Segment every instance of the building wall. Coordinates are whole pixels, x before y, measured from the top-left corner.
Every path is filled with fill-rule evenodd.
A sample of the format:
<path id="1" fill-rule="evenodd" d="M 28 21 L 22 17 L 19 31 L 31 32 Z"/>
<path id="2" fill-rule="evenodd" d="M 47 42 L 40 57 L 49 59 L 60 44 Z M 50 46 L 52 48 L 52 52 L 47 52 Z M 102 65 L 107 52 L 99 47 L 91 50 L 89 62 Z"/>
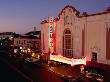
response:
<path id="1" fill-rule="evenodd" d="M 55 21 L 57 23 L 56 34 L 56 53 L 58 54 L 62 54 L 63 46 L 63 37 L 65 29 L 70 29 L 72 36 L 72 45 L 73 53 L 74 57 L 79 57 L 83 56 L 83 55 L 87 57 L 87 61 L 91 61 L 92 55 L 93 52 L 97 53 L 97 62 L 99 63 L 110 64 L 110 59 L 106 57 L 109 55 L 106 55 L 107 45 L 110 46 L 107 42 L 106 44 L 107 36 L 107 28 L 110 28 L 110 13 L 104 13 L 91 15 L 83 16 L 83 15 L 81 16 L 77 15 L 78 11 L 73 7 L 69 6 L 64 8 L 59 15 L 59 19 Z M 45 24 L 44 22 L 40 25 L 42 25 L 41 33 L 42 32 L 41 36 L 42 46 L 42 51 L 47 52 L 48 52 L 48 20 Z M 44 38 L 43 37 L 43 32 L 44 34 Z M 45 47 L 44 49 L 43 47 L 44 45 Z M 110 35 L 110 34 L 108 35 L 109 37 Z M 44 44 L 43 41 L 43 39 L 44 40 Z"/>
<path id="2" fill-rule="evenodd" d="M 40 40 L 39 39 L 35 39 L 23 38 L 14 38 L 14 46 L 17 46 L 22 47 L 26 49 L 28 48 L 32 48 L 33 49 L 35 47 L 40 49 L 40 45 L 38 45 L 38 42 L 40 44 Z M 36 43 L 33 43 L 34 42 Z"/>
<path id="3" fill-rule="evenodd" d="M 110 30 L 109 30 L 109 34 L 107 38 L 107 35 L 106 35 L 106 62 L 107 64 L 110 64 Z M 109 28 L 110 29 L 110 13 L 106 15 L 107 18 L 107 20 L 106 20 L 106 27 L 107 27 L 107 29 Z M 109 51 L 109 53 L 107 53 L 107 51 Z M 109 39 L 109 41 L 107 41 Z M 107 32 L 107 30 L 106 31 Z M 106 33 L 106 34 L 108 34 Z M 109 37 L 109 38 L 108 37 Z"/>
<path id="4" fill-rule="evenodd" d="M 42 49 L 41 47 L 42 52 L 47 53 L 48 53 L 48 23 L 44 23 L 46 24 L 42 24 L 41 29 L 42 29 L 41 34 L 41 45 Z"/>
<path id="5" fill-rule="evenodd" d="M 92 16 L 91 18 L 91 16 L 87 18 L 87 24 L 86 31 L 87 29 L 86 33 L 87 31 L 86 37 L 87 35 L 86 39 L 87 43 L 86 41 L 87 47 L 86 46 L 87 51 L 88 55 L 89 53 L 89 59 L 90 57 L 89 61 L 91 58 L 91 54 L 92 52 L 96 52 L 97 53 L 97 57 L 98 59 L 97 60 L 101 62 L 104 62 L 105 60 L 105 55 L 103 54 L 106 54 L 105 49 L 106 51 L 106 46 L 105 42 L 106 38 L 105 35 L 106 37 L 106 28 L 105 24 L 104 20 L 105 22 L 104 17 L 106 16 L 102 16 L 98 15 L 100 16 Z"/>
<path id="6" fill-rule="evenodd" d="M 91 56 L 91 52 L 97 52 L 97 58 L 98 62 L 106 64 L 110 64 L 109 61 L 108 59 L 107 61 L 106 54 L 106 48 L 107 50 L 106 46 L 109 44 L 106 44 L 106 38 L 107 40 L 106 36 L 106 32 L 107 26 L 106 22 L 108 18 L 107 15 L 109 14 L 102 14 L 104 15 L 101 15 L 97 16 L 99 15 L 94 16 L 91 18 L 88 17 L 87 30 L 87 43 L 88 47 L 87 45 L 87 51 L 90 52 L 89 56 L 90 54 L 90 58 Z M 90 23 L 88 22 L 91 21 Z"/>

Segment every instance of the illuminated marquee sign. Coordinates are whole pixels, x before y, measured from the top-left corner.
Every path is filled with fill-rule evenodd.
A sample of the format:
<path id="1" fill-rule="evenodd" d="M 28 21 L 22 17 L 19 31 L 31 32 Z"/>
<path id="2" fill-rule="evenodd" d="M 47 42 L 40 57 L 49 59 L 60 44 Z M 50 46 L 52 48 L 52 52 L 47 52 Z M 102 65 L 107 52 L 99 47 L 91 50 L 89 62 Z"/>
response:
<path id="1" fill-rule="evenodd" d="M 64 63 L 69 64 L 72 66 L 82 64 L 86 65 L 86 57 L 82 58 L 76 58 L 78 59 L 74 58 L 76 59 L 72 58 L 68 58 L 64 57 L 61 55 L 51 55 L 50 53 L 50 60 L 52 60 Z"/>
<path id="2" fill-rule="evenodd" d="M 49 18 L 49 45 L 50 53 L 53 53 L 54 51 L 54 34 L 53 36 L 54 32 L 54 26 L 53 17 L 51 15 Z"/>

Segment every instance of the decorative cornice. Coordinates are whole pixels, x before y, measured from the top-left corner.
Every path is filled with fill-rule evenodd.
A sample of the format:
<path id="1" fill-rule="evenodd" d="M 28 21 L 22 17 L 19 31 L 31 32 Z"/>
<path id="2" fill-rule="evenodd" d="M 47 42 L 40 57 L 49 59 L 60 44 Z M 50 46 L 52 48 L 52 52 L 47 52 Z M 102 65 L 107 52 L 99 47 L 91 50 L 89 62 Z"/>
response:
<path id="1" fill-rule="evenodd" d="M 109 6 L 106 10 L 106 11 L 110 13 L 110 8 Z"/>
<path id="2" fill-rule="evenodd" d="M 55 19 L 54 17 L 54 21 L 58 21 L 60 19 L 60 15 L 62 15 L 63 11 L 67 8 L 72 8 L 75 12 L 76 10 L 76 15 L 78 18 L 91 16 L 101 15 L 110 13 L 110 7 L 109 7 L 104 11 L 99 13 L 93 14 L 88 15 L 87 12 L 83 12 L 82 16 L 81 14 L 80 16 L 80 12 L 73 7 L 74 6 L 68 5 L 64 7 L 61 11 Z M 41 22 L 41 24 L 48 23 L 48 22 L 49 21 L 45 20 Z"/>
<path id="3" fill-rule="evenodd" d="M 75 12 L 76 10 L 76 16 L 79 16 L 80 12 L 73 7 L 74 6 L 68 5 L 64 7 L 61 11 L 58 16 L 60 19 L 60 16 L 66 8 L 72 8 Z"/>
<path id="4" fill-rule="evenodd" d="M 101 15 L 105 14 L 110 13 L 110 12 L 105 12 L 107 11 L 103 12 L 102 12 L 94 14 L 86 15 L 88 16 L 92 16 Z"/>
<path id="5" fill-rule="evenodd" d="M 86 16 L 87 17 L 88 16 L 93 16 L 106 14 L 110 13 L 110 7 L 108 7 L 105 11 L 94 14 L 92 14 L 88 15 L 86 12 L 85 16 L 84 14 L 80 17 L 85 17 Z M 85 13 L 85 12 L 84 11 L 84 13 Z"/>

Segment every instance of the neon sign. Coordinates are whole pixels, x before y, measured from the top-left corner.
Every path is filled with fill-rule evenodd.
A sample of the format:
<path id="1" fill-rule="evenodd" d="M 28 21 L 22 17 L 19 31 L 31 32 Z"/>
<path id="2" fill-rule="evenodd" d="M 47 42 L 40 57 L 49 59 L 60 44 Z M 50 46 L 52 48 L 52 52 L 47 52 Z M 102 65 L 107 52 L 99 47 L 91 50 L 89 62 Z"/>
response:
<path id="1" fill-rule="evenodd" d="M 54 27 L 53 29 L 54 25 L 53 17 L 51 15 L 49 18 L 49 47 L 50 53 L 53 53 L 54 51 L 54 34 L 53 36 L 54 32 Z"/>

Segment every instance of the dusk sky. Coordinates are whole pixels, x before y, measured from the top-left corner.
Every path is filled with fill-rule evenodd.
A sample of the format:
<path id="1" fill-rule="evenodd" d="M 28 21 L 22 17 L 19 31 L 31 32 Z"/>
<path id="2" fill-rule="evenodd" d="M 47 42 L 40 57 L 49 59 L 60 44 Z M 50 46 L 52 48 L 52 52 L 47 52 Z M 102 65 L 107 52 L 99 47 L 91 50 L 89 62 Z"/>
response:
<path id="1" fill-rule="evenodd" d="M 66 5 L 71 5 L 75 7 L 76 9 L 82 13 L 83 12 L 93 13 L 102 12 L 108 8 L 106 7 L 110 7 L 110 0 L 0 0 L 0 32 L 13 32 L 20 33 L 24 34 L 25 33 L 33 30 L 35 25 L 38 31 L 40 28 L 40 22 L 43 20 L 48 18 L 48 16 L 52 16 L 56 17 L 60 12 Z"/>

